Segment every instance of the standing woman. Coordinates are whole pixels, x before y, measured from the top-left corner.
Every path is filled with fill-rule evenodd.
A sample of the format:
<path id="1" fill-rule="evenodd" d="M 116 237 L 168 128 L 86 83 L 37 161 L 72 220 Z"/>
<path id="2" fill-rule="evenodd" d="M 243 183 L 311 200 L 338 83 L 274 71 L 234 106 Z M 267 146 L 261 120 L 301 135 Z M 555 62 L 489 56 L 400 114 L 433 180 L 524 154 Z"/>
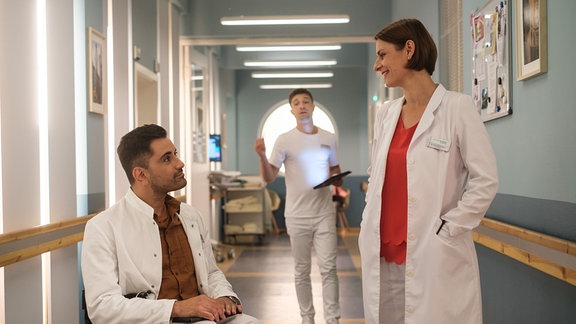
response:
<path id="1" fill-rule="evenodd" d="M 390 24 L 376 35 L 376 59 L 373 69 L 382 75 L 387 87 L 401 87 L 405 96 L 382 105 L 375 113 L 374 136 L 369 173 L 369 184 L 359 239 L 362 262 L 364 311 L 367 324 L 390 323 L 468 323 L 482 323 L 482 315 L 479 270 L 471 230 L 478 225 L 496 194 L 498 185 L 496 161 L 487 132 L 470 96 L 448 90 L 431 79 L 437 56 L 437 49 L 431 36 L 421 22 L 415 19 L 403 19 Z"/>

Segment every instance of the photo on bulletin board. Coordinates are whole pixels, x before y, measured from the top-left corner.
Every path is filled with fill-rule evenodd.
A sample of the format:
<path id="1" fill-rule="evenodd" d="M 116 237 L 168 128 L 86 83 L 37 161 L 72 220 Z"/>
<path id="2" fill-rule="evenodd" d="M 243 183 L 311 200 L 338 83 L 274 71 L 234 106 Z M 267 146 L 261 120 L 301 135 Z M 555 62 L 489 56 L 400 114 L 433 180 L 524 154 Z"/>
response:
<path id="1" fill-rule="evenodd" d="M 510 13 L 508 1 L 490 0 L 482 7 L 472 13 L 470 19 L 472 43 L 472 94 L 475 106 L 484 122 L 506 116 L 511 114 L 510 93 L 511 86 L 510 73 Z"/>

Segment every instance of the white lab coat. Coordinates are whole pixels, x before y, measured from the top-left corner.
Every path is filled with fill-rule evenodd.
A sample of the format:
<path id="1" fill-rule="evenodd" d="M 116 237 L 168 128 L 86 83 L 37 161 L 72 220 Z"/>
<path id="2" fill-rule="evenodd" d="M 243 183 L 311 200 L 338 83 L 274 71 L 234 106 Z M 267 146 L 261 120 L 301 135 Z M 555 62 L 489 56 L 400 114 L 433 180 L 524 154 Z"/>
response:
<path id="1" fill-rule="evenodd" d="M 441 324 L 482 323 L 482 312 L 478 263 L 471 232 L 480 222 L 496 193 L 498 184 L 496 161 L 487 132 L 469 96 L 446 90 L 442 85 L 438 85 L 417 127 L 407 153 L 408 218 L 407 229 L 407 249 L 405 283 L 405 323 L 422 324 Z M 367 324 L 379 324 L 380 276 L 380 223 L 381 195 L 389 146 L 400 114 L 404 97 L 381 106 L 375 113 L 374 136 L 365 209 L 363 213 L 359 242 L 362 263 L 364 311 Z M 440 233 L 436 235 L 443 218 L 446 222 Z"/>
<path id="2" fill-rule="evenodd" d="M 153 300 L 138 298 L 128 299 L 123 297 L 124 294 L 152 291 L 157 297 L 162 279 L 162 251 L 158 227 L 153 218 L 154 210 L 129 190 L 125 197 L 109 209 L 92 218 L 86 225 L 82 250 L 82 272 L 86 293 L 86 304 L 93 323 L 169 323 L 174 300 Z M 201 216 L 192 206 L 182 203 L 179 218 L 185 230 L 193 254 L 199 292 L 213 298 L 224 296 L 237 296 L 222 272 L 218 268 L 213 255 L 211 242 Z"/>

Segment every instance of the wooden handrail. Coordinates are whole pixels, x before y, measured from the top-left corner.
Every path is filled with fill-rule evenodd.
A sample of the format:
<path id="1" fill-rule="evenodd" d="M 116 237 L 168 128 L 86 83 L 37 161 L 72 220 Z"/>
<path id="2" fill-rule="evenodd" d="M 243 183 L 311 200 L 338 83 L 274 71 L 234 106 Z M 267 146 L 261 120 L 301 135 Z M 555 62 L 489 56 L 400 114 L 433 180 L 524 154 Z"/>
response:
<path id="1" fill-rule="evenodd" d="M 555 250 L 575 256 L 576 256 L 576 243 L 536 232 L 512 225 L 488 218 L 484 218 L 480 224 L 498 231 L 510 234 L 514 236 L 534 243 L 542 245 Z"/>
<path id="2" fill-rule="evenodd" d="M 83 240 L 83 226 L 77 232 L 52 240 L 38 244 L 29 246 L 7 253 L 0 255 L 0 267 L 2 267 L 21 261 L 58 249 L 74 244 Z M 17 241 L 39 237 L 46 234 L 66 229 L 85 224 L 90 219 L 97 214 L 91 214 L 89 215 L 80 217 L 54 223 L 6 233 L 0 235 L 0 245 L 6 244 Z"/>
<path id="3" fill-rule="evenodd" d="M 67 220 L 34 227 L 16 231 L 0 234 L 0 244 L 2 244 L 26 238 L 34 236 L 40 235 L 59 230 L 83 224 L 96 215 L 96 213 L 85 216 L 83 216 Z"/>
<path id="4" fill-rule="evenodd" d="M 63 237 L 59 239 L 43 243 L 39 245 L 33 246 L 2 255 L 0 255 L 0 267 L 2 267 L 37 256 L 42 254 L 48 252 L 68 246 L 74 244 L 83 240 L 84 232 L 80 232 L 75 234 Z"/>
<path id="5" fill-rule="evenodd" d="M 488 235 L 483 234 L 477 229 L 473 231 L 473 238 L 475 242 L 532 267 L 566 282 L 576 286 L 576 269 L 559 264 L 546 258 L 527 251 L 514 245 L 499 240 Z M 525 229 L 484 217 L 480 225 L 498 232 L 508 234 L 515 238 L 521 239 L 573 257 L 576 256 L 576 243 Z"/>
<path id="6" fill-rule="evenodd" d="M 491 237 L 480 233 L 476 229 L 473 233 L 473 237 L 476 242 L 528 265 L 571 284 L 576 286 L 576 269 L 566 267 Z M 576 243 L 522 228 L 484 217 L 481 225 L 496 231 L 510 235 L 571 256 L 576 256 Z M 0 255 L 0 268 L 38 255 L 80 242 L 83 238 L 83 230 L 52 240 Z M 0 245 L 40 236 L 49 233 L 84 224 L 97 214 L 91 214 L 86 216 L 22 230 L 6 233 L 0 235 Z"/>

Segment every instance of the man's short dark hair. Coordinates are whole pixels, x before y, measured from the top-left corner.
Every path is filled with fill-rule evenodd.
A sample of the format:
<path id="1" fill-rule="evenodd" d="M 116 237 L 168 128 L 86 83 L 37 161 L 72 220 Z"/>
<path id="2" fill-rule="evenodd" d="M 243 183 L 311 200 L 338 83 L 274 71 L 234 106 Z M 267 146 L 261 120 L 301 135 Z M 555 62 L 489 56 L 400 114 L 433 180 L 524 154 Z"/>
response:
<path id="1" fill-rule="evenodd" d="M 311 99 L 313 103 L 314 101 L 313 96 L 309 90 L 304 88 L 297 88 L 292 91 L 289 96 L 289 104 L 291 104 L 291 102 L 294 96 L 301 94 L 305 94 L 309 96 Z"/>
<path id="2" fill-rule="evenodd" d="M 395 45 L 396 50 L 400 50 L 404 48 L 408 40 L 412 40 L 415 44 L 415 51 L 413 56 L 407 64 L 407 68 L 418 71 L 425 69 L 431 76 L 435 69 L 435 65 L 437 58 L 437 48 L 431 36 L 423 24 L 418 19 L 401 19 L 388 25 L 375 35 L 374 39 L 384 41 Z"/>
<path id="3" fill-rule="evenodd" d="M 165 129 L 160 126 L 153 124 L 148 124 L 136 128 L 126 134 L 122 137 L 117 149 L 117 153 L 122 166 L 131 185 L 135 180 L 132 174 L 133 167 L 148 167 L 148 159 L 153 153 L 150 144 L 154 140 L 168 137 Z"/>

